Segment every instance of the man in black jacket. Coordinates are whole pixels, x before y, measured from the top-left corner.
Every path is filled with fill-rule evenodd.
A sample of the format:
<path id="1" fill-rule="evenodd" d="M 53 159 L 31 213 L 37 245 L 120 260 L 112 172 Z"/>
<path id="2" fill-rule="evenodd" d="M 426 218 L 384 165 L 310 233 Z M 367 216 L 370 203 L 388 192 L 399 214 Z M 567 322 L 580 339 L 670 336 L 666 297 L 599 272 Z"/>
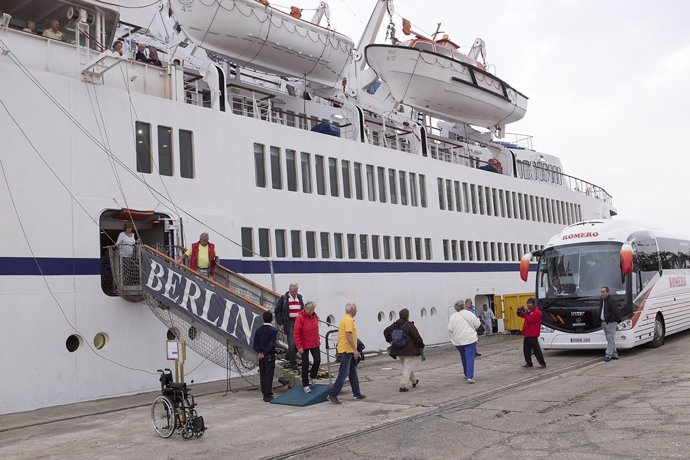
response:
<path id="1" fill-rule="evenodd" d="M 299 287 L 297 283 L 292 283 L 289 287 L 289 291 L 279 298 L 276 303 L 275 312 L 277 323 L 285 334 L 288 342 L 287 358 L 290 364 L 290 368 L 294 370 L 299 370 L 296 363 L 296 357 L 297 353 L 294 340 L 294 327 L 295 321 L 300 311 L 304 309 L 304 304 L 302 296 L 298 292 Z"/>
<path id="2" fill-rule="evenodd" d="M 621 316 L 616 304 L 610 296 L 608 287 L 602 287 L 600 290 L 601 295 L 600 312 L 600 317 L 602 326 L 607 342 L 606 354 L 604 360 L 607 362 L 612 359 L 616 360 L 619 358 L 615 343 L 615 336 L 618 324 L 621 320 Z"/>
<path id="3" fill-rule="evenodd" d="M 258 328 L 253 341 L 253 348 L 257 355 L 259 361 L 260 383 L 264 402 L 270 402 L 273 398 L 272 385 L 275 367 L 275 348 L 277 336 L 277 329 L 271 325 L 273 318 L 273 314 L 269 311 L 264 311 L 263 316 L 264 324 Z"/>
<path id="4" fill-rule="evenodd" d="M 404 308 L 399 311 L 399 319 L 386 328 L 383 332 L 385 340 L 391 344 L 389 355 L 394 358 L 400 358 L 402 369 L 399 391 L 404 392 L 408 391 L 407 383 L 410 382 L 415 389 L 419 382 L 414 373 L 414 357 L 420 356 L 423 352 L 425 345 L 422 338 L 413 322 L 409 320 L 409 310 Z M 407 338 L 405 344 L 397 347 L 392 343 L 394 338 L 392 333 L 397 329 L 402 330 Z"/>

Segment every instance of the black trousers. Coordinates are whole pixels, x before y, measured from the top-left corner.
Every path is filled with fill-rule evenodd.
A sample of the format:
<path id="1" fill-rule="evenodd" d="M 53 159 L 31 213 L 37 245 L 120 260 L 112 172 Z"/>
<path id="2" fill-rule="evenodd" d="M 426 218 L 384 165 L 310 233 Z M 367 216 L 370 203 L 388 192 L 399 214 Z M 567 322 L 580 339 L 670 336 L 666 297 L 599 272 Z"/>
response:
<path id="1" fill-rule="evenodd" d="M 272 387 L 274 375 L 275 367 L 275 355 L 266 355 L 261 359 L 259 361 L 260 383 L 262 393 L 264 398 L 269 398 L 273 395 L 272 391 Z"/>
<path id="2" fill-rule="evenodd" d="M 320 352 L 320 347 L 315 347 L 317 348 L 303 349 L 301 358 L 302 366 L 301 372 L 302 376 L 302 386 L 309 386 L 309 378 L 315 379 L 318 375 L 319 369 L 321 363 Z M 312 357 L 312 365 L 310 371 L 309 364 L 309 353 Z"/>
<path id="3" fill-rule="evenodd" d="M 523 351 L 525 360 L 528 365 L 532 365 L 532 360 L 531 355 L 533 351 L 536 358 L 540 365 L 545 365 L 545 363 L 541 349 L 538 341 L 538 337 L 524 337 L 523 346 Z"/>

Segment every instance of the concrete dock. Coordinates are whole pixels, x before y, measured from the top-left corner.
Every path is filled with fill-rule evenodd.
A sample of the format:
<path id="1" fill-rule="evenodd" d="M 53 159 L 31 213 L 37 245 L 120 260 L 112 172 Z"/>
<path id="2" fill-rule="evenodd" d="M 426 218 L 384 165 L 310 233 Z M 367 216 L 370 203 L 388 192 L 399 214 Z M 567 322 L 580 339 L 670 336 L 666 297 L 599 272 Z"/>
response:
<path id="1" fill-rule="evenodd" d="M 158 438 L 150 422 L 150 405 L 157 393 L 82 403 L 0 416 L 0 459 L 28 458 L 112 459 L 182 459 L 327 458 L 331 459 L 382 458 L 597 458 L 688 458 L 690 431 L 690 332 L 669 337 L 660 349 L 641 348 L 622 352 L 620 361 L 603 362 L 601 351 L 545 351 L 547 369 L 523 368 L 521 336 L 497 335 L 480 338 L 475 385 L 468 385 L 463 378 L 457 351 L 450 345 L 428 348 L 426 361 L 418 364 L 419 387 L 406 393 L 398 392 L 400 364 L 386 355 L 368 358 L 359 368 L 362 391 L 368 398 L 355 402 L 347 386 L 343 389 L 339 407 L 327 402 L 303 408 L 263 403 L 260 392 L 244 380 L 231 381 L 233 391 L 224 397 L 226 382 L 192 385 L 199 409 L 209 427 L 204 437 L 187 441 L 177 434 L 169 439 Z"/>

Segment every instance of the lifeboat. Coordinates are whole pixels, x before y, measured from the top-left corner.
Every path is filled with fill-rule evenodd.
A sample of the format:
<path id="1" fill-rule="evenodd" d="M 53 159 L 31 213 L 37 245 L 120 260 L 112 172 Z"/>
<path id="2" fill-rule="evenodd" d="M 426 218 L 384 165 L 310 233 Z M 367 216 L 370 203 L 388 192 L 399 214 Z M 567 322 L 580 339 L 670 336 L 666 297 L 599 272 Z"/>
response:
<path id="1" fill-rule="evenodd" d="M 483 65 L 458 51 L 458 46 L 446 39 L 435 41 L 424 38 L 419 38 L 397 45 L 372 44 L 366 47 L 365 56 L 368 64 L 389 88 L 392 96 L 396 101 L 413 107 L 428 114 L 442 118 L 462 121 L 473 125 L 489 128 L 499 127 L 522 119 L 526 112 L 528 98 L 497 77 L 485 70 Z"/>
<path id="2" fill-rule="evenodd" d="M 274 8 L 264 1 L 248 0 L 219 0 L 215 1 L 191 0 L 171 0 L 170 4 L 174 17 L 185 34 L 196 45 L 240 64 L 267 71 L 306 79 L 327 87 L 333 87 L 340 84 L 346 69 L 350 63 L 354 43 L 349 37 L 294 16 Z"/>

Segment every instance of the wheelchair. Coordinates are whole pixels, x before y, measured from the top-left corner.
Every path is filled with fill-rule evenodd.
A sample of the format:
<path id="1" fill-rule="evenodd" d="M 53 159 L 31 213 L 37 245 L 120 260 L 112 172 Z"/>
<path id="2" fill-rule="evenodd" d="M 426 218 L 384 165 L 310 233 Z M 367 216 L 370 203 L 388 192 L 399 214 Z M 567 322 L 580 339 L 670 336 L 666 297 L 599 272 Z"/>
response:
<path id="1" fill-rule="evenodd" d="M 195 409 L 196 404 L 186 383 L 177 383 L 173 381 L 172 371 L 166 368 L 165 370 L 156 370 L 160 373 L 161 395 L 156 397 L 151 407 L 151 417 L 154 429 L 158 435 L 164 438 L 170 438 L 177 430 L 186 439 L 198 438 L 202 436 L 207 428 L 204 424 L 203 417 L 198 415 Z"/>

